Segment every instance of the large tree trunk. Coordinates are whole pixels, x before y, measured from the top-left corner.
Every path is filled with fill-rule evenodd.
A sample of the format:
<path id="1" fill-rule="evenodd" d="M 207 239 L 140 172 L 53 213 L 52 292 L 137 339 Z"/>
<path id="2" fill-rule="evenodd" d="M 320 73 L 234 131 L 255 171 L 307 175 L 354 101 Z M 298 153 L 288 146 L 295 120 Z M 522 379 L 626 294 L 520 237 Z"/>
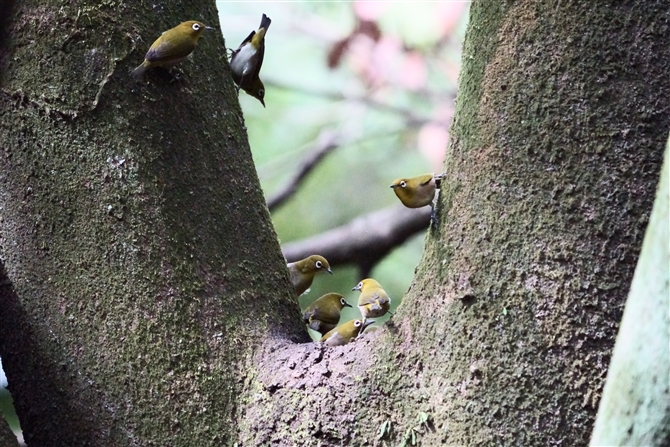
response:
<path id="1" fill-rule="evenodd" d="M 474 3 L 464 51 L 459 103 L 446 167 L 451 181 L 441 200 L 443 221 L 439 236 L 430 237 L 418 274 L 399 315 L 402 321 L 398 349 L 406 356 L 405 365 L 423 361 L 424 371 L 416 375 L 422 393 L 428 396 L 449 444 L 519 443 L 525 445 L 584 444 L 588 442 L 622 310 L 632 277 L 655 193 L 670 116 L 670 80 L 667 75 L 670 11 L 664 1 L 602 3 L 521 1 L 499 9 L 487 2 Z"/>
<path id="2" fill-rule="evenodd" d="M 613 6 L 525 0 L 503 5 L 475 1 L 465 48 L 457 115 L 445 168 L 450 178 L 439 201 L 440 227 L 427 235 L 426 251 L 415 280 L 391 324 L 351 345 L 329 349 L 313 343 L 295 344 L 305 337 L 256 179 L 219 40 L 205 35 L 180 84 L 156 73 L 148 86 L 135 86 L 126 75 L 150 41 L 132 53 L 133 22 L 139 24 L 146 41 L 178 21 L 125 9 L 86 8 L 75 23 L 76 7 L 20 5 L 12 23 L 12 63 L 2 91 L 1 256 L 12 284 L 2 286 L 0 347 L 26 436 L 35 445 L 208 445 L 355 445 L 418 440 L 424 445 L 514 443 L 532 445 L 588 442 L 616 331 L 653 198 L 670 111 L 668 18 L 665 1 L 620 2 Z M 215 22 L 212 4 L 206 8 L 171 13 Z M 50 25 L 65 13 L 58 28 Z"/>
<path id="3" fill-rule="evenodd" d="M 109 6 L 107 2 L 74 2 L 62 0 L 17 2 L 11 20 L 0 102 L 0 259 L 7 271 L 0 286 L 0 350 L 27 443 L 32 446 L 173 445 L 221 445 L 236 427 L 233 417 L 238 393 L 239 359 L 270 330 L 296 340 L 307 339 L 255 171 L 227 63 L 224 43 L 218 30 L 203 36 L 192 58 L 179 66 L 180 81 L 160 69 L 148 72 L 145 82 L 135 83 L 129 75 L 161 32 L 191 18 L 218 27 L 217 11 L 212 0 L 143 7 L 140 2 Z"/>

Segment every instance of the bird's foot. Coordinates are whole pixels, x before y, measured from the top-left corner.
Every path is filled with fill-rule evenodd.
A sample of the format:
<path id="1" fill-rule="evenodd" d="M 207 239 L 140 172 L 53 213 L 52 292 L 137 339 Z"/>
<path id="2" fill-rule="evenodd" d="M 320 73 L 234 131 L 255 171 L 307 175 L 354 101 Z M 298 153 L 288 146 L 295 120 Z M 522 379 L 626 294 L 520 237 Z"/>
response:
<path id="1" fill-rule="evenodd" d="M 430 220 L 430 226 L 433 228 L 437 229 L 439 222 L 437 217 L 437 213 L 435 208 L 433 207 L 431 211 Z"/>

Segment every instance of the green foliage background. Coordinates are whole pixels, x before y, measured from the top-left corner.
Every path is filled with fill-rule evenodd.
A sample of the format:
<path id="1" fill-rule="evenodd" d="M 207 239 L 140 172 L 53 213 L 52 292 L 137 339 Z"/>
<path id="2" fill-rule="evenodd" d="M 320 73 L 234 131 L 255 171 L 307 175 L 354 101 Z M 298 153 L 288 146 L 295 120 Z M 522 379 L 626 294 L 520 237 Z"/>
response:
<path id="1" fill-rule="evenodd" d="M 266 50 L 261 76 L 266 86 L 266 109 L 255 99 L 242 92 L 240 97 L 255 163 L 266 197 L 271 197 L 292 175 L 313 142 L 324 129 L 336 132 L 343 144 L 312 172 L 292 199 L 271 215 L 282 244 L 314 235 L 344 224 L 360 215 L 396 204 L 397 200 L 388 185 L 396 178 L 440 170 L 417 150 L 417 135 L 422 125 L 435 119 L 434 110 L 448 101 L 452 106 L 456 83 L 440 70 L 446 60 L 457 72 L 460 62 L 460 49 L 467 18 L 467 6 L 461 9 L 455 32 L 446 42 L 441 37 L 438 23 L 432 17 L 438 4 L 426 2 L 388 3 L 376 21 L 383 36 L 390 36 L 422 56 L 428 69 L 427 84 L 418 91 L 410 91 L 389 83 L 372 88 L 349 61 L 353 56 L 345 53 L 338 68 L 330 69 L 327 64 L 328 53 L 336 41 L 349 35 L 357 27 L 353 3 L 341 2 L 265 3 L 231 3 L 217 1 L 223 33 L 228 48 L 236 48 L 250 31 L 258 27 L 263 12 L 273 20 L 266 37 Z M 424 234 L 420 234 L 395 250 L 373 269 L 371 276 L 378 280 L 392 297 L 393 309 L 399 304 L 412 279 L 423 248 Z M 333 276 L 321 275 L 317 277 L 311 290 L 299 298 L 302 309 L 325 292 L 339 292 L 355 305 L 358 295 L 350 290 L 361 279 L 355 266 L 335 268 Z M 343 321 L 359 316 L 358 309 L 345 309 Z M 411 121 L 418 117 L 423 121 L 418 124 Z M 380 70 L 398 68 L 380 66 Z"/>

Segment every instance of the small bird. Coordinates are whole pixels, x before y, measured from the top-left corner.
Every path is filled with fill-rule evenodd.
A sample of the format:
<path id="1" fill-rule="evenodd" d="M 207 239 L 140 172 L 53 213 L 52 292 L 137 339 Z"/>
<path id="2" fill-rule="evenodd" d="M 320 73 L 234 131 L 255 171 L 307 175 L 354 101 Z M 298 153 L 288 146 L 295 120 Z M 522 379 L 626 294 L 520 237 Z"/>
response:
<path id="1" fill-rule="evenodd" d="M 405 206 L 409 208 L 418 208 L 430 205 L 432 210 L 431 215 L 431 224 L 437 224 L 437 219 L 435 209 L 435 201 L 437 190 L 441 187 L 441 182 L 447 175 L 443 173 L 439 174 L 428 173 L 412 178 L 403 178 L 395 180 L 390 186 L 396 195 Z"/>
<path id="2" fill-rule="evenodd" d="M 237 50 L 234 50 L 231 55 L 230 64 L 234 82 L 237 84 L 239 92 L 240 87 L 248 94 L 258 99 L 265 108 L 264 98 L 265 92 L 264 86 L 259 76 L 264 57 L 265 43 L 264 38 L 271 23 L 270 18 L 263 14 L 261 22 L 258 31 L 251 31 L 250 35 L 241 43 Z"/>
<path id="3" fill-rule="evenodd" d="M 315 274 L 324 271 L 332 274 L 332 271 L 327 260 L 321 256 L 317 255 L 312 255 L 307 258 L 291 263 L 287 264 L 290 275 L 291 282 L 295 290 L 296 296 L 302 295 L 312 284 Z"/>
<path id="4" fill-rule="evenodd" d="M 376 280 L 369 278 L 361 281 L 357 286 L 352 289 L 354 291 L 358 290 L 361 291 L 358 302 L 358 307 L 365 321 L 368 317 L 380 317 L 386 314 L 389 310 L 391 301 L 388 295 Z"/>
<path id="5" fill-rule="evenodd" d="M 303 319 L 309 328 L 322 334 L 323 335 L 335 328 L 339 322 L 341 310 L 345 307 L 352 307 L 343 296 L 337 293 L 328 293 L 319 298 L 306 308 L 303 314 Z"/>
<path id="6" fill-rule="evenodd" d="M 151 67 L 162 67 L 168 69 L 185 60 L 194 50 L 201 35 L 204 30 L 213 30 L 214 28 L 207 26 L 203 23 L 196 21 L 186 21 L 165 32 L 159 37 L 155 41 L 147 52 L 143 63 L 130 73 L 135 80 L 139 80 L 147 69 Z"/>
<path id="7" fill-rule="evenodd" d="M 351 320 L 333 329 L 321 337 L 320 341 L 329 346 L 341 346 L 349 343 L 358 337 L 370 325 L 375 322 L 372 320 L 364 320 L 362 321 L 357 319 L 355 320 Z"/>

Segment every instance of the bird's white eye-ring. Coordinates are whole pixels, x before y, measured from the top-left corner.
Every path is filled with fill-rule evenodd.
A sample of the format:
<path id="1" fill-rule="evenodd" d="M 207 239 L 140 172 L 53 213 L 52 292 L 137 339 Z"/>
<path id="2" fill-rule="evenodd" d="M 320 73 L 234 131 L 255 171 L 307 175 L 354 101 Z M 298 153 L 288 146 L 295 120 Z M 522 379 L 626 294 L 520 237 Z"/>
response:
<path id="1" fill-rule="evenodd" d="M 259 89 L 258 94 L 260 97 L 264 97 L 264 89 Z"/>
<path id="2" fill-rule="evenodd" d="M 192 26 L 192 29 L 196 31 L 197 31 L 201 28 L 199 24 L 198 23 L 194 23 Z"/>
<path id="3" fill-rule="evenodd" d="M 360 320 L 355 320 L 354 322 L 354 326 L 356 327 L 360 327 L 362 323 Z"/>
<path id="4" fill-rule="evenodd" d="M 345 299 L 343 298 L 342 297 L 340 301 L 343 306 L 347 304 Z"/>
<path id="5" fill-rule="evenodd" d="M 400 184 L 400 185 L 402 188 L 406 187 L 406 183 L 405 181 L 401 181 Z"/>
<path id="6" fill-rule="evenodd" d="M 316 261 L 315 266 L 320 269 L 322 266 L 322 265 L 321 261 Z"/>

